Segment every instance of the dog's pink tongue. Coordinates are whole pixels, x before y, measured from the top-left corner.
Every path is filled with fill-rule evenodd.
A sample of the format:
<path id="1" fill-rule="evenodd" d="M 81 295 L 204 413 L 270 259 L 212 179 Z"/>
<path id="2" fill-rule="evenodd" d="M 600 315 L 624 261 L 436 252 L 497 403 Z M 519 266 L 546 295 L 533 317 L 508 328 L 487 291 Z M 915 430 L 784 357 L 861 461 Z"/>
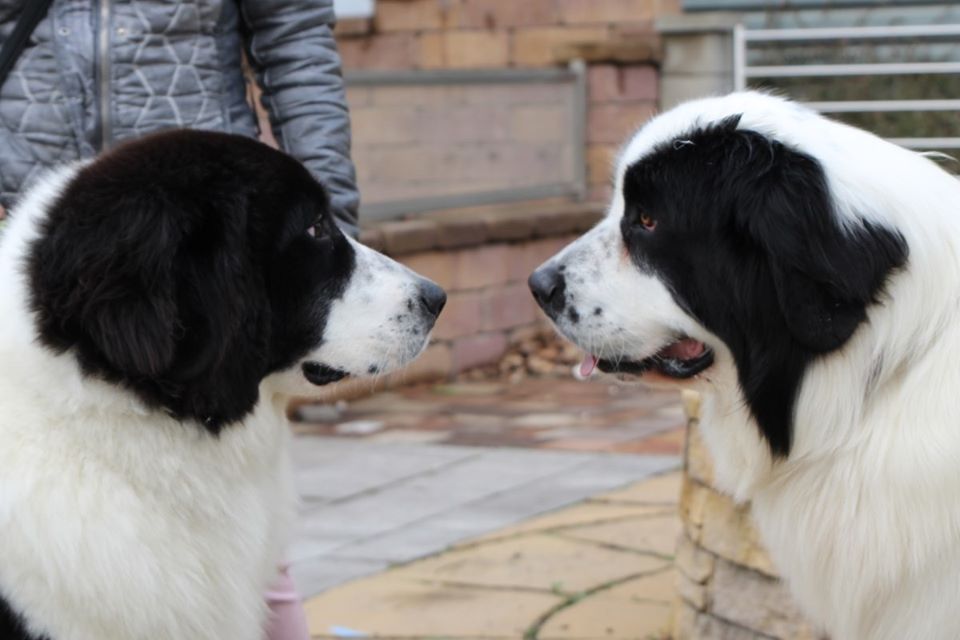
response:
<path id="1" fill-rule="evenodd" d="M 581 377 L 586 378 L 592 374 L 596 367 L 599 360 L 597 357 L 591 354 L 586 354 L 579 367 L 579 372 Z"/>
<path id="2" fill-rule="evenodd" d="M 671 345 L 658 354 L 662 357 L 674 358 L 682 360 L 690 360 L 698 357 L 704 353 L 705 349 L 705 345 L 701 342 L 687 338 L 679 341 Z"/>

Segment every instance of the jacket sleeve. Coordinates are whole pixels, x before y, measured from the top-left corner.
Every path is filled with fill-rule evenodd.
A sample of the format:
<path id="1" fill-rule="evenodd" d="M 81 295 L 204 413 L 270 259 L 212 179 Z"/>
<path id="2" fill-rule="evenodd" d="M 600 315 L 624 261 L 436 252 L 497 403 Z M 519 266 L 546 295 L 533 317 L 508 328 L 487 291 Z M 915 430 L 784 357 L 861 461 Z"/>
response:
<path id="1" fill-rule="evenodd" d="M 359 199 L 355 169 L 350 156 L 351 134 L 340 61 L 333 35 L 335 17 L 332 0 L 239 0 L 247 35 L 247 46 L 249 58 L 263 92 L 263 103 L 269 113 L 274 135 L 282 148 L 302 162 L 329 191 L 333 213 L 342 228 L 353 235 L 357 234 Z"/>

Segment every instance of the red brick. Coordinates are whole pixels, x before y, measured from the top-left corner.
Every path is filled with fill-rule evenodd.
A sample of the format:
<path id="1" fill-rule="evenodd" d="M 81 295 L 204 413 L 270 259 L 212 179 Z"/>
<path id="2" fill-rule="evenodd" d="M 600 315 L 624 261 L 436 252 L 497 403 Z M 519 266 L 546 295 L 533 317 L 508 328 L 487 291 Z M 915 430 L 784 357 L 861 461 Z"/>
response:
<path id="1" fill-rule="evenodd" d="M 338 45 L 344 68 L 348 70 L 387 69 L 408 69 L 416 67 L 418 52 L 417 39 L 415 34 L 409 33 L 375 35 L 365 38 L 346 38 L 339 41 Z"/>
<path id="2" fill-rule="evenodd" d="M 495 29 L 528 26 L 541 26 L 555 24 L 558 20 L 554 0 L 456 0 L 450 8 L 450 24 L 457 27 Z"/>
<path id="3" fill-rule="evenodd" d="M 375 22 L 377 30 L 381 32 L 402 31 L 416 31 L 441 28 L 445 25 L 446 11 L 444 0 L 378 0 L 376 7 Z"/>
<path id="4" fill-rule="evenodd" d="M 588 169 L 588 183 L 592 185 L 607 185 L 611 183 L 614 173 L 614 166 L 620 145 L 598 144 L 589 145 L 587 153 Z"/>
<path id="5" fill-rule="evenodd" d="M 435 69 L 452 68 L 456 69 L 477 68 L 498 68 L 507 66 L 509 59 L 509 41 L 508 34 L 504 32 L 482 31 L 455 31 L 429 33 L 422 35 L 420 42 L 420 65 L 427 69 Z"/>
<path id="6" fill-rule="evenodd" d="M 659 74 L 656 68 L 650 65 L 630 65 L 622 68 L 623 82 L 623 94 L 626 99 L 656 101 L 659 97 Z"/>
<path id="7" fill-rule="evenodd" d="M 501 244 L 465 250 L 458 253 L 453 288 L 457 290 L 467 290 L 499 285 L 507 282 L 509 272 L 507 259 L 509 254 L 507 245 Z"/>
<path id="8" fill-rule="evenodd" d="M 476 367 L 498 362 L 506 352 L 508 346 L 507 335 L 498 332 L 466 337 L 455 341 L 452 346 L 453 360 L 453 372 L 458 373 Z"/>
<path id="9" fill-rule="evenodd" d="M 454 275 L 456 263 L 455 253 L 443 251 L 430 251 L 402 256 L 400 262 L 419 274 L 432 280 L 445 289 L 450 290 L 454 283 Z"/>
<path id="10" fill-rule="evenodd" d="M 486 301 L 483 292 L 451 292 L 448 297 L 448 301 L 438 321 L 435 331 L 436 339 L 445 340 L 472 335 L 479 333 L 484 323 L 484 305 Z"/>
<path id="11" fill-rule="evenodd" d="M 528 325 L 536 321 L 538 317 L 537 308 L 532 296 L 526 284 L 515 284 L 500 288 L 496 288 L 485 292 L 487 311 L 483 329 L 492 330 L 511 330 Z"/>
<path id="12" fill-rule="evenodd" d="M 624 103 L 593 105 L 590 110 L 588 121 L 588 143 L 622 144 L 630 136 L 656 112 L 656 105 L 652 102 L 638 102 L 634 103 Z"/>
<path id="13" fill-rule="evenodd" d="M 373 20 L 364 18 L 354 18 L 352 19 L 346 19 L 338 21 L 335 28 L 335 34 L 339 40 L 348 37 L 365 36 L 371 33 L 373 29 Z"/>
<path id="14" fill-rule="evenodd" d="M 559 14 L 563 22 L 569 24 L 585 24 L 608 23 L 614 24 L 627 22 L 648 21 L 653 18 L 657 7 L 657 0 L 557 0 Z"/>
<path id="15" fill-rule="evenodd" d="M 590 93 L 590 102 L 597 103 L 632 101 L 657 101 L 659 90 L 659 78 L 656 68 L 650 65 L 630 65 L 622 66 L 605 64 L 590 66 L 588 73 L 588 77 Z"/>
<path id="16" fill-rule="evenodd" d="M 567 62 L 562 50 L 569 46 L 604 41 L 609 38 L 609 30 L 605 27 L 584 27 L 574 28 L 559 26 L 517 30 L 514 34 L 512 57 L 514 63 L 519 66 L 544 66 Z"/>
<path id="17" fill-rule="evenodd" d="M 544 263 L 577 237 L 576 234 L 562 237 L 542 239 L 520 245 L 513 245 L 508 256 L 509 264 L 509 281 L 514 282 L 525 283 L 534 270 Z"/>

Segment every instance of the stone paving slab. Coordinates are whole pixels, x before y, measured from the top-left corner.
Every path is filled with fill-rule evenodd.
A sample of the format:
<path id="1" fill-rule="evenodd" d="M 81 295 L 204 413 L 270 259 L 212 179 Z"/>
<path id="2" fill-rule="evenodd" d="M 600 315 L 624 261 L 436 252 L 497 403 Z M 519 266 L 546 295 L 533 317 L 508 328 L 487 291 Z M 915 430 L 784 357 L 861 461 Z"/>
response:
<path id="1" fill-rule="evenodd" d="M 679 396 L 604 383 L 585 383 L 564 379 L 529 379 L 521 383 L 479 382 L 423 386 L 382 393 L 347 405 L 303 407 L 301 413 L 313 422 L 298 425 L 294 448 L 296 477 L 302 500 L 299 533 L 288 553 L 293 575 L 307 596 L 392 566 L 435 554 L 463 542 L 679 467 L 683 430 Z M 630 496 L 614 496 L 610 501 L 632 504 Z"/>
<path id="2" fill-rule="evenodd" d="M 606 495 L 468 541 L 432 557 L 416 561 L 328 591 L 309 601 L 306 606 L 313 638 L 370 637 L 403 640 L 663 640 L 673 620 L 670 604 L 674 593 L 674 572 L 671 559 L 661 551 L 672 547 L 677 524 L 665 527 L 665 509 L 675 512 L 680 486 L 680 474 L 673 472 L 633 484 L 629 489 L 616 492 L 619 502 L 610 502 Z M 605 540 L 577 539 L 581 532 L 597 529 L 618 542 L 629 541 L 629 548 L 610 548 Z"/>
<path id="3" fill-rule="evenodd" d="M 673 456 L 646 456 L 472 448 L 446 446 L 365 444 L 339 447 L 335 466 L 342 471 L 334 492 L 329 490 L 327 499 L 310 499 L 310 486 L 302 490 L 305 495 L 298 538 L 288 553 L 294 575 L 306 595 L 313 595 L 342 579 L 352 579 L 391 564 L 406 562 L 441 550 L 466 538 L 476 536 L 678 466 L 680 460 Z M 300 464 L 309 466 L 297 478 L 310 480 L 313 468 L 332 463 L 316 442 L 306 442 L 299 452 Z M 305 451 L 318 450 L 319 462 L 313 464 Z M 334 566 L 330 578 L 323 578 L 323 566 Z M 378 484 L 364 474 L 370 468 Z M 382 466 L 391 466 L 392 472 L 382 471 Z"/>

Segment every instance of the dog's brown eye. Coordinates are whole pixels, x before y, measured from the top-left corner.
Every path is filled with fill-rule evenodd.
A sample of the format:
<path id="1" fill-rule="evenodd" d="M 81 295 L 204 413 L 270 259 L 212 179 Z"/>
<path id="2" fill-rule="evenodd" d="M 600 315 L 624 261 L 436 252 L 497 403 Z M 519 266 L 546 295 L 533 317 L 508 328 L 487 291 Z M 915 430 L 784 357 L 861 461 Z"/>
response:
<path id="1" fill-rule="evenodd" d="M 639 222 L 646 230 L 651 231 L 655 229 L 657 222 L 653 217 L 648 214 L 644 213 L 639 216 Z"/>

